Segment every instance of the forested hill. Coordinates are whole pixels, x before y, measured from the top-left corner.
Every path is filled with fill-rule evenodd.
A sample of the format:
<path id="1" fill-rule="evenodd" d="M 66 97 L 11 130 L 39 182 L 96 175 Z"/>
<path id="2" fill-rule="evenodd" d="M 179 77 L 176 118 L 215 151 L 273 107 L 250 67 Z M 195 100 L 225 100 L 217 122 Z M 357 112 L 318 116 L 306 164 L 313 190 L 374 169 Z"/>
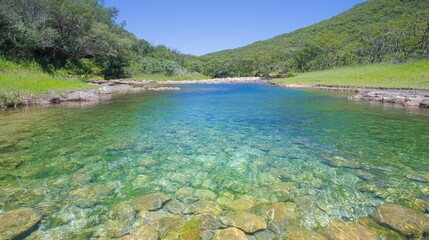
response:
<path id="1" fill-rule="evenodd" d="M 131 33 L 125 30 L 123 25 L 115 22 L 118 11 L 113 8 L 106 8 L 101 0 L 0 0 L 0 57 L 17 62 L 38 62 L 46 71 L 59 75 L 85 78 L 97 75 L 107 78 L 118 78 L 134 76 L 145 74 L 155 74 L 184 75 L 189 74 L 183 66 L 185 55 L 162 46 L 153 46 L 144 40 L 140 40 Z"/>
<path id="2" fill-rule="evenodd" d="M 223 51 L 201 57 L 203 73 L 214 76 L 238 76 L 275 74 L 282 75 L 292 74 L 298 72 L 317 70 L 347 65 L 380 62 L 401 62 L 413 59 L 429 58 L 429 0 L 370 0 L 364 3 L 355 6 L 349 10 L 334 17 L 311 26 L 278 36 L 268 40 L 257 42 L 247 46 L 236 49 Z"/>

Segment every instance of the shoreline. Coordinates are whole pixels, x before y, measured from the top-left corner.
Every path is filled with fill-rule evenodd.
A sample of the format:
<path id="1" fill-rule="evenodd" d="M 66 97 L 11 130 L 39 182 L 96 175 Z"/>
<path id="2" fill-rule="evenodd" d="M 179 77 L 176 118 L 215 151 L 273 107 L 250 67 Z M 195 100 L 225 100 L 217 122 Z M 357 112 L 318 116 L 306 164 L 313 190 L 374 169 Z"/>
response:
<path id="1" fill-rule="evenodd" d="M 392 104 L 401 106 L 409 108 L 416 108 L 429 109 L 429 90 L 413 89 L 403 89 L 381 88 L 350 87 L 338 86 L 309 85 L 297 84 L 270 83 L 270 84 L 281 87 L 285 88 L 298 89 L 312 89 L 328 91 L 353 92 L 358 93 L 354 96 L 348 98 L 351 100 L 355 100 L 373 102 L 377 102 L 385 104 Z"/>
<path id="2" fill-rule="evenodd" d="M 119 80 L 101 80 L 88 83 L 99 87 L 86 90 L 74 90 L 62 93 L 51 92 L 39 97 L 33 95 L 21 97 L 22 104 L 15 106 L 9 106 L 6 108 L 12 108 L 34 106 L 42 106 L 65 103 L 95 103 L 110 100 L 113 95 L 143 92 L 158 91 L 178 91 L 181 87 L 171 87 L 165 85 L 198 84 L 234 84 L 257 83 L 265 83 L 284 88 L 299 89 L 311 89 L 328 91 L 355 92 L 356 95 L 348 98 L 351 100 L 374 102 L 385 104 L 392 104 L 410 108 L 414 108 L 429 109 L 429 90 L 410 89 L 374 88 L 335 86 L 313 85 L 273 83 L 268 78 L 254 77 L 240 77 L 235 78 L 222 78 L 199 80 L 168 80 L 164 81 L 148 80 L 142 81 L 118 79 Z"/>
<path id="3" fill-rule="evenodd" d="M 143 92 L 158 91 L 177 91 L 181 89 L 177 87 L 164 86 L 167 85 L 194 84 L 230 84 L 253 83 L 268 83 L 269 79 L 257 77 L 245 77 L 241 78 L 223 78 L 200 80 L 168 80 L 164 81 L 148 80 L 142 81 L 118 79 L 119 80 L 101 80 L 88 83 L 99 87 L 86 90 L 72 90 L 60 93 L 53 91 L 42 96 L 29 95 L 20 97 L 22 103 L 18 105 L 8 104 L 4 109 L 35 106 L 45 106 L 66 103 L 95 103 L 110 100 L 113 95 Z"/>

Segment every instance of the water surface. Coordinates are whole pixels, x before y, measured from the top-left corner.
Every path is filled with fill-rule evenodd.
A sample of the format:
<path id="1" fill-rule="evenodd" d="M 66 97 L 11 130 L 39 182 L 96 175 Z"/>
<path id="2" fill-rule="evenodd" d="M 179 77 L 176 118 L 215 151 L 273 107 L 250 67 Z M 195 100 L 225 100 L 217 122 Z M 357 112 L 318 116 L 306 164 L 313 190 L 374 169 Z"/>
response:
<path id="1" fill-rule="evenodd" d="M 348 94 L 316 91 L 283 89 L 263 84 L 244 84 L 240 85 L 184 85 L 179 92 L 158 92 L 119 96 L 106 103 L 91 105 L 66 105 L 5 111 L 0 113 L 0 207 L 2 212 L 19 208 L 31 208 L 44 216 L 39 228 L 30 238 L 90 238 L 109 221 L 111 209 L 118 204 L 149 193 L 162 192 L 174 198 L 175 192 L 184 187 L 209 190 L 216 194 L 216 200 L 226 214 L 230 210 L 219 199 L 238 199 L 242 196 L 254 197 L 256 203 L 291 202 L 298 207 L 298 225 L 311 229 L 321 229 L 334 219 L 345 221 L 354 220 L 367 216 L 381 203 L 391 202 L 418 209 L 415 199 L 428 200 L 429 196 L 429 114 L 423 111 L 351 101 L 347 100 Z M 97 187 L 77 196 L 72 192 L 90 186 Z M 183 213 L 180 217 L 189 218 L 193 214 Z"/>

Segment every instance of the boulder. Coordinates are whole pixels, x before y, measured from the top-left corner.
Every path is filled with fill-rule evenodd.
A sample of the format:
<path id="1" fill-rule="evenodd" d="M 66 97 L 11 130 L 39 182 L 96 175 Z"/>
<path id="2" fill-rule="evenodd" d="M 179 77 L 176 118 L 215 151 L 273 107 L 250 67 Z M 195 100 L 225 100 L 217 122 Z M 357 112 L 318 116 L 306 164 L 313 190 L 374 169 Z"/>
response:
<path id="1" fill-rule="evenodd" d="M 142 211 L 151 211 L 156 210 L 162 208 L 165 203 L 171 199 L 169 196 L 161 193 L 156 193 L 152 194 L 149 194 L 139 197 L 134 200 L 134 209 L 139 212 Z"/>
<path id="2" fill-rule="evenodd" d="M 37 226 L 41 219 L 41 217 L 33 211 L 29 209 L 16 209 L 18 210 L 13 210 L 0 215 L 0 239 L 19 239 L 23 238 L 29 235 L 33 231 L 37 229 Z"/>
<path id="3" fill-rule="evenodd" d="M 374 232 L 367 228 L 355 222 L 342 222 L 337 220 L 333 220 L 335 221 L 330 222 L 325 229 L 325 233 L 329 238 L 331 240 L 378 240 L 378 235 Z"/>
<path id="4" fill-rule="evenodd" d="M 383 204 L 378 207 L 371 216 L 375 221 L 382 225 L 387 226 L 395 230 L 405 236 L 409 237 L 422 238 L 423 233 L 429 233 L 429 217 L 420 212 L 413 209 L 394 204 Z"/>

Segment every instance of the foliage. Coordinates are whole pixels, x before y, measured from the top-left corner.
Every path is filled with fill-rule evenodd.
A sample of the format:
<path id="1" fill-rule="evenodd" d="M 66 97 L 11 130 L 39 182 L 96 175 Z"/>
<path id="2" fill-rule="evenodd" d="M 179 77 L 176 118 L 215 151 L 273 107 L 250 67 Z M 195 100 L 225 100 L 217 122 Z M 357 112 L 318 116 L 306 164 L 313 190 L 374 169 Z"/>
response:
<path id="1" fill-rule="evenodd" d="M 115 23 L 115 19 L 118 12 L 115 8 L 105 8 L 101 0 L 0 0 L 0 54 L 11 60 L 18 61 L 33 59 L 43 66 L 44 70 L 55 74 L 85 78 L 90 78 L 95 75 L 100 75 L 107 79 L 130 77 L 132 73 L 136 75 L 158 73 L 173 75 L 177 74 L 181 75 L 188 73 L 183 66 L 185 56 L 176 50 L 171 50 L 164 46 L 153 46 L 146 41 L 137 39 L 134 35 L 126 31 L 123 26 Z M 156 66 L 157 62 L 161 66 Z"/>
<path id="2" fill-rule="evenodd" d="M 317 85 L 334 86 L 348 86 L 361 87 L 384 88 L 396 88 L 429 89 L 429 61 L 414 61 L 405 63 L 397 64 L 378 63 L 374 64 L 350 66 L 326 70 L 300 74 L 295 77 L 272 80 L 276 83 L 291 84 Z"/>
<path id="3" fill-rule="evenodd" d="M 285 75 L 291 71 L 306 72 L 356 64 L 387 62 L 397 63 L 415 59 L 429 59 L 429 1 L 425 0 L 406 1 L 402 0 L 370 0 L 352 8 L 344 13 L 314 25 L 283 35 L 236 49 L 223 51 L 206 55 L 200 58 L 201 64 L 196 64 L 204 75 L 216 76 Z"/>
<path id="4" fill-rule="evenodd" d="M 158 74 L 138 75 L 134 76 L 133 79 L 134 80 L 142 81 L 146 80 L 163 81 L 170 80 L 174 81 L 187 80 L 200 80 L 209 79 L 210 77 L 196 73 L 192 74 L 186 75 L 172 75 Z"/>

